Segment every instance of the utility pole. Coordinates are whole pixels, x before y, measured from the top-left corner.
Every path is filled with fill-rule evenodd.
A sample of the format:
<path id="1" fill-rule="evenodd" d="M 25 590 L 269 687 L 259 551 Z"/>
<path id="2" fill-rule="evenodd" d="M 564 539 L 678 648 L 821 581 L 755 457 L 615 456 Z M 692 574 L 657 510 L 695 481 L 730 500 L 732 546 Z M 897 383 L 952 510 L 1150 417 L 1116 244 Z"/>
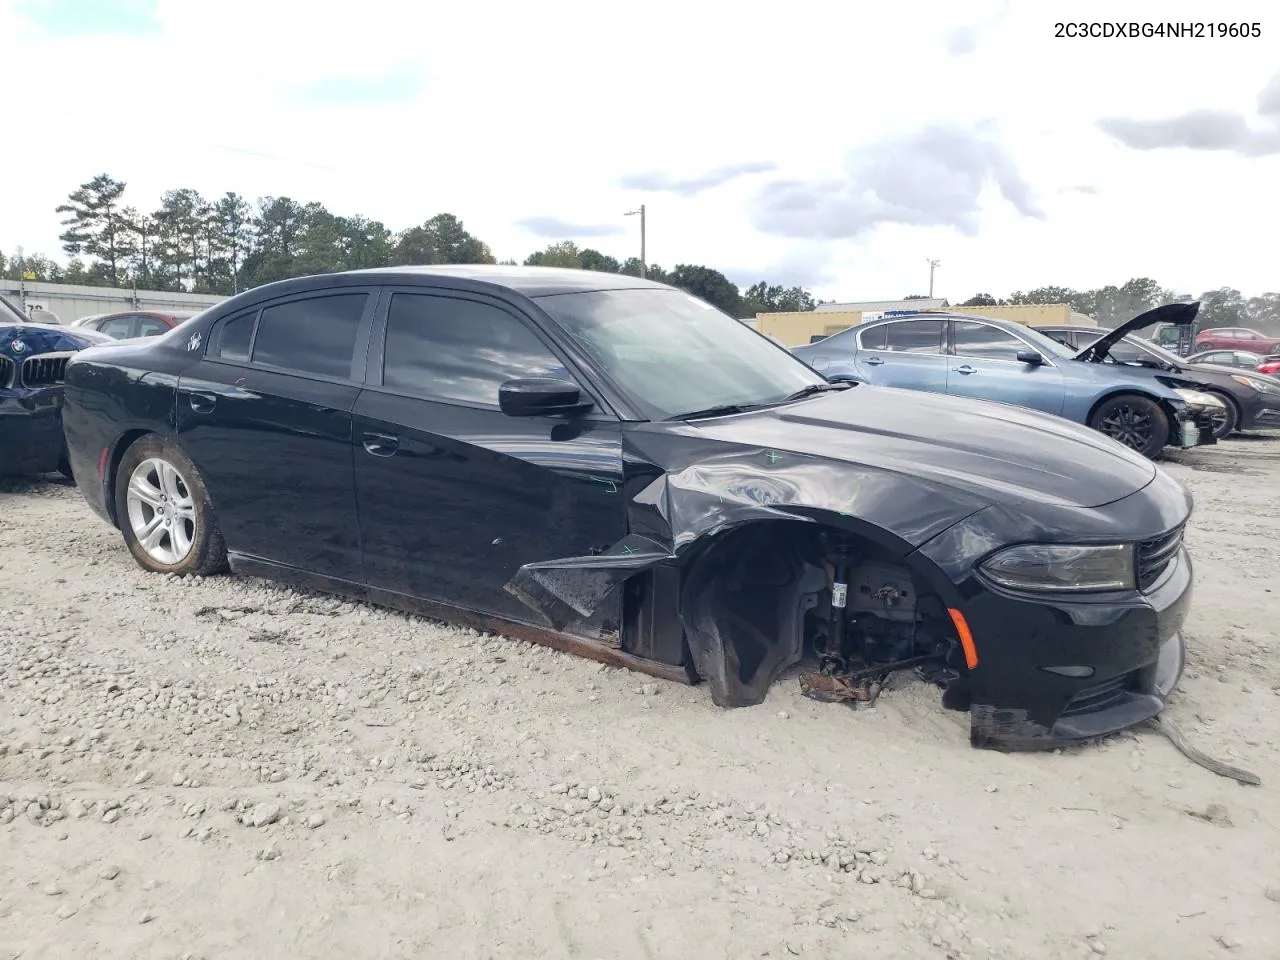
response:
<path id="1" fill-rule="evenodd" d="M 641 278 L 647 276 L 646 249 L 646 209 L 644 204 L 641 204 L 637 210 L 628 211 L 623 215 L 638 215 L 640 218 L 640 250 Z"/>
<path id="2" fill-rule="evenodd" d="M 19 306 L 25 314 L 27 296 L 25 276 L 26 272 L 24 254 L 24 248 L 18 245 L 17 249 L 19 294 Z"/>
<path id="3" fill-rule="evenodd" d="M 936 269 L 940 264 L 940 260 L 934 259 L 928 259 L 930 271 L 929 276 L 929 291 L 928 295 L 931 300 L 933 298 L 934 290 L 934 274 Z"/>

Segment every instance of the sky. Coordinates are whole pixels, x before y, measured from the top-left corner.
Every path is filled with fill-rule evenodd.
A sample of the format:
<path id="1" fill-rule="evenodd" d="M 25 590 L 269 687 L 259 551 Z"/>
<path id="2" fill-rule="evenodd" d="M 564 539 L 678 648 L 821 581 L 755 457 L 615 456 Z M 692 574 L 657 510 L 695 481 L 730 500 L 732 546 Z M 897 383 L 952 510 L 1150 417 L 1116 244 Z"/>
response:
<path id="1" fill-rule="evenodd" d="M 80 183 L 103 171 L 127 183 L 126 202 L 150 209 L 170 187 L 320 201 L 336 214 L 364 214 L 398 231 L 440 212 L 454 213 L 501 258 L 521 259 L 550 242 L 571 239 L 622 259 L 639 253 L 639 219 L 624 212 L 646 205 L 648 261 L 712 265 L 744 287 L 758 280 L 804 286 L 823 299 L 866 300 L 927 293 L 930 259 L 938 260 L 934 294 L 955 300 L 1053 284 L 1085 289 L 1144 275 L 1189 294 L 1229 284 L 1251 296 L 1280 288 L 1280 11 L 1271 0 L 1073 2 L 1071 22 L 1200 22 L 1260 24 L 1261 37 L 1055 37 L 1059 6 L 1028 0 L 901 0 L 896 5 L 648 0 L 643 4 L 490 2 L 476 5 L 373 0 L 0 0 L 0 86 L 6 93 L 0 248 L 61 258 L 57 205 Z"/>

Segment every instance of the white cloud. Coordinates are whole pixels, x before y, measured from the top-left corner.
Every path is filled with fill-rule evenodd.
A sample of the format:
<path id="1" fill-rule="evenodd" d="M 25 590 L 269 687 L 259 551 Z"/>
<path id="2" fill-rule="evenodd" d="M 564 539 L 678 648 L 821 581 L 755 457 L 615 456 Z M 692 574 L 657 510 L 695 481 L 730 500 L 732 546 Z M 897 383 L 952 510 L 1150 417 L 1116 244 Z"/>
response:
<path id="1" fill-rule="evenodd" d="M 926 257 L 941 258 L 936 289 L 954 298 L 1052 283 L 1090 287 L 1144 273 L 1183 290 L 1233 284 L 1251 293 L 1275 286 L 1274 266 L 1247 219 L 1274 190 L 1280 158 L 1216 152 L 1129 149 L 1097 127 L 1104 116 L 1150 121 L 1213 110 L 1256 119 L 1277 98 L 1267 85 L 1280 58 L 1271 0 L 1240 0 L 1230 18 L 1263 23 L 1263 38 L 1055 40 L 1056 11 L 1026 0 L 994 1 L 962 11 L 940 0 L 862 8 L 809 0 L 733 7 L 658 0 L 636 8 L 566 0 L 553 8 L 507 0 L 481 5 L 420 5 L 401 0 L 314 0 L 303 9 L 293 0 L 158 0 L 159 37 L 42 38 L 0 0 L 0 35 L 8 38 L 0 73 L 8 98 L 7 186 L 0 247 L 58 254 L 56 205 L 79 183 L 102 171 L 128 181 L 128 202 L 151 207 L 166 188 L 192 186 L 213 197 L 227 190 L 321 201 L 336 213 L 364 213 L 398 230 L 444 210 L 457 214 L 502 257 L 522 257 L 541 242 L 527 224 L 584 226 L 598 232 L 590 244 L 621 258 L 638 252 L 637 224 L 622 213 L 646 203 L 650 261 L 702 263 L 749 276 L 812 277 L 821 296 L 859 300 L 917 292 L 927 281 Z M 860 196 L 845 159 L 877 144 L 908 144 L 941 127 L 989 144 L 957 179 L 935 185 L 907 222 L 803 237 L 770 236 L 753 227 L 752 200 L 770 181 L 839 181 L 844 199 Z M 625 178 L 649 173 L 677 186 L 746 165 L 758 171 L 696 192 L 629 190 Z M 1075 21 L 1144 20 L 1149 14 L 1086 0 L 1070 10 Z M 387 76 L 422 79 L 413 95 L 368 102 Z M 1203 21 L 1204 5 L 1176 0 L 1158 11 L 1163 21 Z M 899 174 L 928 181 L 927 156 L 903 156 Z M 343 77 L 360 81 L 363 97 L 314 97 L 339 88 Z"/>

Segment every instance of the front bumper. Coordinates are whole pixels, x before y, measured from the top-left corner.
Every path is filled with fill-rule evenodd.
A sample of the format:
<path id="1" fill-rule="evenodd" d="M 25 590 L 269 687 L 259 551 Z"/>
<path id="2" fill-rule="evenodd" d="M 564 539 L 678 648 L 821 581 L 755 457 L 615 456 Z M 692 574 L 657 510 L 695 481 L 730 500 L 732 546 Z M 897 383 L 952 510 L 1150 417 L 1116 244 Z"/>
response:
<path id="1" fill-rule="evenodd" d="M 1260 393 L 1241 406 L 1239 429 L 1280 428 L 1280 397 Z"/>
<path id="2" fill-rule="evenodd" d="M 1183 547 L 1155 585 L 1145 593 L 1117 594 L 1114 599 L 1034 601 L 989 590 L 971 599 L 964 609 L 982 660 L 971 676 L 971 743 L 976 747 L 1012 750 L 1049 750 L 1065 743 L 1112 734 L 1156 717 L 1180 677 L 1186 658 L 1181 632 L 1192 594 L 1192 563 Z"/>
<path id="3" fill-rule="evenodd" d="M 0 475 L 21 475 L 46 473 L 56 471 L 65 454 L 65 444 L 61 420 L 61 392 L 21 390 L 17 391 L 0 391 Z"/>

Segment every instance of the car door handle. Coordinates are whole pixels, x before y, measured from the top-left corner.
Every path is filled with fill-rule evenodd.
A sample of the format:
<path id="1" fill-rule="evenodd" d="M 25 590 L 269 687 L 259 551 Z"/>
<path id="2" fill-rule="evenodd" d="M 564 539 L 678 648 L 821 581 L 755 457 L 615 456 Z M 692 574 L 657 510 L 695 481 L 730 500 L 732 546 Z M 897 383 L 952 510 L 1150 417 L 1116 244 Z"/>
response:
<path id="1" fill-rule="evenodd" d="M 878 357 L 868 357 L 864 362 L 868 365 L 874 366 L 883 364 L 885 361 Z"/>
<path id="2" fill-rule="evenodd" d="M 963 365 L 953 368 L 953 372 L 959 373 L 963 375 L 968 375 L 977 372 L 977 369 L 967 364 L 963 364 Z"/>
<path id="3" fill-rule="evenodd" d="M 400 444 L 400 438 L 390 435 L 371 433 L 364 433 L 362 439 L 364 449 L 371 455 L 381 457 L 390 457 L 396 453 Z"/>
<path id="4" fill-rule="evenodd" d="M 189 406 L 194 412 L 202 414 L 212 413 L 216 403 L 216 395 L 205 393 L 189 393 L 188 398 Z"/>

